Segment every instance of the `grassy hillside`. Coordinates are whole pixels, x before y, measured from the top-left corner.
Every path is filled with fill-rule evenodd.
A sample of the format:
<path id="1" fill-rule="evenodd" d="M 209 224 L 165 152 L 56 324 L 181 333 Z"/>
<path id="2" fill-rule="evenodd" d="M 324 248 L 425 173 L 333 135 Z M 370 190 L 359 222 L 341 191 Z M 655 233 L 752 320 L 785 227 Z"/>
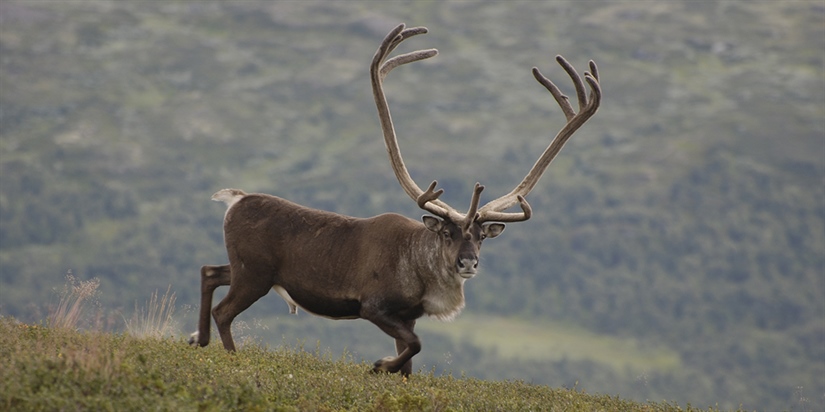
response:
<path id="1" fill-rule="evenodd" d="M 287 349 L 272 349 L 249 343 L 233 355 L 214 345 L 204 348 L 191 348 L 179 339 L 139 339 L 128 335 L 85 332 L 20 323 L 3 316 L 0 320 L 0 407 L 6 410 L 77 410 L 280 411 L 302 410 L 325 411 L 357 410 L 362 411 L 588 411 L 692 411 L 705 410 L 662 403 L 637 403 L 610 396 L 588 394 L 575 389 L 557 389 L 515 381 L 495 382 L 466 378 L 438 377 L 424 371 L 407 378 L 395 375 L 369 373 L 370 365 L 354 363 L 349 357 Z"/>
<path id="2" fill-rule="evenodd" d="M 438 47 L 439 57 L 392 72 L 386 86 L 405 159 L 419 185 L 438 179 L 450 204 L 465 205 L 474 181 L 487 185 L 482 201 L 506 192 L 521 178 L 562 123 L 562 114 L 528 71 L 535 65 L 571 95 L 570 84 L 552 56 L 562 53 L 581 71 L 589 58 L 598 62 L 605 96 L 598 114 L 574 136 L 528 198 L 535 212 L 529 223 L 508 225 L 504 235 L 484 244 L 480 274 L 467 284 L 467 319 L 448 326 L 421 321 L 424 349 L 415 364 L 483 379 L 520 379 L 553 387 L 572 386 L 640 401 L 661 399 L 745 409 L 825 409 L 825 127 L 825 7 L 820 0 L 756 1 L 445 1 L 441 2 L 307 1 L 0 1 L 0 313 L 32 323 L 40 319 L 68 269 L 81 280 L 99 279 L 99 311 L 105 331 L 123 331 L 133 303 L 168 288 L 177 293 L 178 334 L 194 330 L 200 265 L 226 263 L 221 232 L 222 207 L 207 200 L 218 188 L 233 187 L 279 195 L 305 205 L 362 217 L 390 211 L 417 218 L 423 213 L 400 191 L 387 162 L 369 86 L 367 66 L 382 36 L 399 22 L 430 27 L 402 49 Z M 335 355 L 346 349 L 357 359 L 373 360 L 391 350 L 393 344 L 371 324 L 287 316 L 284 303 L 268 296 L 242 315 L 237 326 L 270 344 L 319 341 Z"/>

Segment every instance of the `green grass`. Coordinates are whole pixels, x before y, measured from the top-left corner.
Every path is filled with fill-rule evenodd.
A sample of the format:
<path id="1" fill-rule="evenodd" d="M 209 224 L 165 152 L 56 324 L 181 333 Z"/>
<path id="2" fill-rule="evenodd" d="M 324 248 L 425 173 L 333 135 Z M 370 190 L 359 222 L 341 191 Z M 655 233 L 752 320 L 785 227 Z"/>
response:
<path id="1" fill-rule="evenodd" d="M 486 349 L 493 349 L 499 356 L 509 359 L 547 361 L 554 361 L 563 359 L 578 360 L 589 360 L 609 365 L 619 371 L 627 369 L 636 371 L 651 370 L 667 371 L 680 367 L 681 363 L 678 353 L 668 348 L 645 345 L 636 340 L 598 334 L 579 328 L 557 322 L 520 321 L 512 318 L 465 314 L 451 323 L 428 321 L 421 321 L 416 326 L 421 330 L 437 332 L 450 337 L 455 342 L 470 341 Z"/>
<path id="2" fill-rule="evenodd" d="M 370 373 L 370 364 L 355 363 L 346 355 L 337 358 L 331 355 L 284 348 L 271 349 L 250 343 L 235 353 L 227 353 L 217 343 L 205 348 L 190 347 L 178 338 L 138 338 L 130 335 L 87 332 L 20 323 L 10 318 L 0 318 L 0 410 L 181 410 L 185 411 L 272 410 L 463 411 L 489 410 L 644 411 L 699 410 L 688 406 L 684 409 L 672 404 L 636 403 L 611 396 L 591 395 L 577 390 L 557 389 L 520 382 L 495 382 L 464 378 L 437 377 L 423 371 L 406 378 L 396 375 Z"/>

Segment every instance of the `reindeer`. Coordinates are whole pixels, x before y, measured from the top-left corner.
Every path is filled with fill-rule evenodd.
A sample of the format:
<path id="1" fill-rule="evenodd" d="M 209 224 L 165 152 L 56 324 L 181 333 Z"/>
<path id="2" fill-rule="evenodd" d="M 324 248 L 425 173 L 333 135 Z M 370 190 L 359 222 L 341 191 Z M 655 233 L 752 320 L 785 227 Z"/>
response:
<path id="1" fill-rule="evenodd" d="M 526 198 L 567 140 L 597 111 L 601 97 L 597 67 L 592 60 L 583 76 L 591 91 L 588 99 L 583 81 L 574 68 L 561 55 L 555 58 L 573 80 L 579 103 L 578 114 L 555 84 L 533 67 L 533 75 L 554 97 L 568 120 L 521 182 L 509 193 L 479 207 L 480 195 L 484 187 L 476 182 L 467 213 L 463 213 L 438 199 L 443 193 L 434 180 L 425 191 L 413 181 L 403 161 L 383 87 L 385 76 L 396 67 L 435 56 L 438 52 L 434 49 L 415 51 L 387 59 L 405 39 L 428 32 L 425 27 L 407 28 L 402 24 L 390 31 L 374 55 L 370 69 L 372 88 L 386 147 L 394 173 L 404 191 L 428 214 L 419 222 L 392 212 L 368 218 L 357 218 L 309 208 L 266 194 L 248 194 L 236 189 L 224 189 L 214 195 L 212 200 L 223 201 L 228 207 L 224 219 L 224 237 L 230 264 L 201 267 L 201 304 L 198 330 L 189 341 L 192 345 L 206 346 L 210 339 L 210 310 L 225 349 L 235 351 L 230 325 L 235 317 L 273 289 L 287 302 L 292 313 L 299 307 L 308 312 L 333 319 L 367 319 L 394 339 L 397 356 L 384 357 L 374 363 L 373 372 L 412 373 L 412 357 L 421 350 L 421 341 L 414 331 L 416 320 L 425 315 L 446 321 L 455 318 L 465 305 L 463 285 L 477 274 L 480 247 L 485 239 L 497 237 L 505 230 L 505 223 L 529 220 L 533 212 Z M 211 310 L 212 296 L 215 288 L 229 284 L 229 291 L 220 303 Z M 519 212 L 505 212 L 516 204 L 521 208 Z"/>

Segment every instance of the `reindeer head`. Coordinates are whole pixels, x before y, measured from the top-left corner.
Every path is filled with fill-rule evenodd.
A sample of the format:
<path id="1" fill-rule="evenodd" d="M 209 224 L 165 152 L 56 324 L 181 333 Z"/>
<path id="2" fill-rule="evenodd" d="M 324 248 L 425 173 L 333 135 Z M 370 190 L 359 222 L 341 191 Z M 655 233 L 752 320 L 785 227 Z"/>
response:
<path id="1" fill-rule="evenodd" d="M 466 279 L 472 278 L 477 272 L 480 248 L 484 239 L 493 238 L 502 233 L 505 227 L 504 223 L 484 223 L 479 221 L 479 215 L 477 211 L 480 193 L 485 188 L 476 182 L 474 194 L 467 214 L 463 215 L 444 213 L 440 210 L 433 210 L 438 217 L 426 215 L 422 218 L 426 228 L 438 235 L 442 257 L 448 264 L 453 265 L 460 276 Z M 439 197 L 443 190 L 433 192 L 435 181 L 428 190 L 419 197 L 418 202 L 420 206 L 426 210 L 425 206 L 430 200 Z"/>

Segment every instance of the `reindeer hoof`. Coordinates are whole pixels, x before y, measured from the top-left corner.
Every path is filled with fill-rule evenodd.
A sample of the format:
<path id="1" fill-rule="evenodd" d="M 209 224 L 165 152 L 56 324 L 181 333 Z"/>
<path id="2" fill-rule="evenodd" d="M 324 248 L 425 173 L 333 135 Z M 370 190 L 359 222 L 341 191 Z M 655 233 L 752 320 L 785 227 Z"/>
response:
<path id="1" fill-rule="evenodd" d="M 374 373 L 393 373 L 398 371 L 396 370 L 392 370 L 390 366 L 391 361 L 396 358 L 389 356 L 381 359 L 375 362 L 372 371 Z"/>
<path id="2" fill-rule="evenodd" d="M 197 347 L 203 347 L 209 344 L 208 338 L 205 342 L 200 342 L 200 336 L 198 331 L 197 331 L 193 333 L 192 333 L 187 341 L 187 342 L 190 346 Z"/>
<path id="3" fill-rule="evenodd" d="M 192 333 L 187 341 L 187 343 L 191 346 L 199 346 L 198 344 L 198 340 L 199 332 L 197 331 L 193 333 Z"/>

